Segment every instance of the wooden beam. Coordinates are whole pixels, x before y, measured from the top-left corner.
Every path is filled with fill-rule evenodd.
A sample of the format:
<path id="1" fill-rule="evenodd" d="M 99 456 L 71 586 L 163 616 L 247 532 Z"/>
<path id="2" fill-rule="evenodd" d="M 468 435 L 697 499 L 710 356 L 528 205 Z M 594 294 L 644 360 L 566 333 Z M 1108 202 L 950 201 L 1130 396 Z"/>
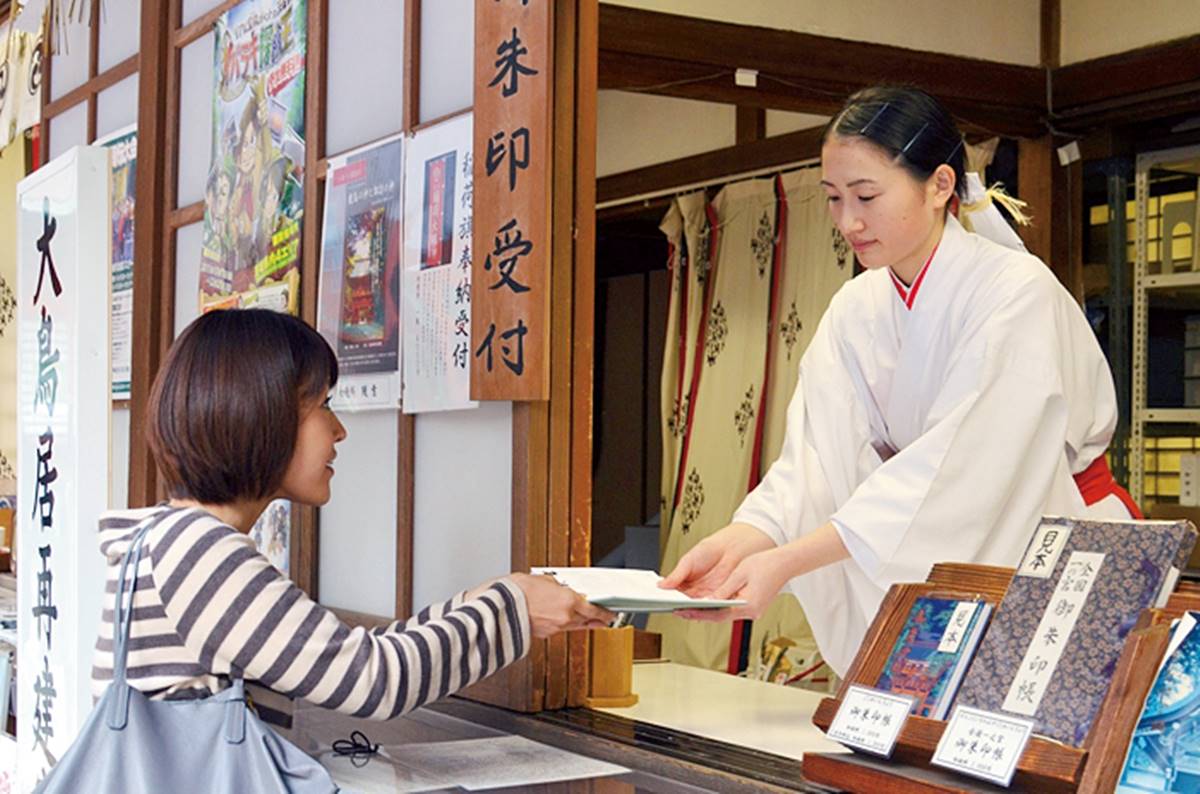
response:
<path id="1" fill-rule="evenodd" d="M 1057 68 L 1060 64 L 1061 42 L 1061 0 L 1041 0 L 1040 36 L 1041 42 L 1041 66 L 1050 69 Z"/>
<path id="2" fill-rule="evenodd" d="M 126 78 L 138 73 L 140 55 L 135 54 L 59 98 L 46 104 L 43 110 L 43 119 L 52 118 L 85 101 L 94 101 L 97 94 Z M 44 74 L 49 75 L 47 70 Z"/>
<path id="3" fill-rule="evenodd" d="M 573 326 L 571 330 L 572 373 L 570 449 L 571 489 L 569 566 L 591 566 L 591 554 L 593 485 L 592 480 L 593 446 L 592 442 L 594 375 L 596 210 L 596 160 L 598 129 L 598 44 L 599 0 L 580 0 L 576 26 L 578 46 L 576 54 L 574 225 L 575 247 L 573 269 Z M 588 671 L 590 640 L 588 633 L 577 633 L 569 639 L 568 706 L 582 706 L 589 689 Z"/>
<path id="4" fill-rule="evenodd" d="M 139 160 L 136 178 L 136 202 L 138 210 L 134 244 L 132 337 L 133 341 L 131 378 L 128 505 L 133 506 L 152 505 L 158 501 L 158 474 L 143 435 L 150 388 L 164 352 L 159 342 L 163 328 L 163 273 L 174 264 L 160 261 L 166 226 L 166 204 L 164 183 L 167 129 L 166 114 L 167 84 L 166 75 L 170 54 L 167 27 L 161 24 L 161 10 L 156 3 L 144 3 L 141 8 L 139 57 L 143 70 L 139 85 L 138 116 Z M 171 0 L 171 9 L 177 14 L 181 0 Z"/>
<path id="5" fill-rule="evenodd" d="M 766 138 L 766 108 L 738 106 L 736 110 L 735 127 L 735 139 L 737 144 L 741 145 Z"/>
<path id="6" fill-rule="evenodd" d="M 402 127 L 404 131 L 411 132 L 416 124 L 420 123 L 420 74 L 421 14 L 422 0 L 404 0 L 404 33 L 402 112 Z"/>
<path id="7" fill-rule="evenodd" d="M 414 612 L 413 596 L 415 460 L 415 416 L 401 412 L 398 418 L 397 452 L 398 456 L 397 508 L 396 523 L 395 616 L 401 619 L 409 617 Z M 419 78 L 421 27 L 421 0 L 405 0 L 403 37 L 404 43 L 402 85 L 402 129 L 410 133 L 419 120 Z M 321 159 L 322 178 L 328 159 Z"/>
<path id="8" fill-rule="evenodd" d="M 239 4 L 240 0 L 224 0 L 220 4 L 206 12 L 185 26 L 173 28 L 172 39 L 173 46 L 181 49 L 212 31 L 217 20 L 229 10 Z"/>
<path id="9" fill-rule="evenodd" d="M 1083 301 L 1084 295 L 1082 251 L 1083 228 L 1082 164 L 1078 162 L 1066 167 L 1058 164 L 1055 141 L 1050 135 L 1034 140 L 1027 139 L 1019 141 L 1018 176 L 1021 198 L 1028 202 L 1033 221 L 1031 225 L 1019 228 L 1021 235 L 1030 252 L 1042 259 L 1077 300 Z"/>
<path id="10" fill-rule="evenodd" d="M 857 88 L 878 83 L 907 83 L 919 85 L 939 97 L 956 114 L 1002 133 L 1010 123 L 1026 128 L 1045 108 L 1045 76 L 1042 69 L 789 31 L 763 28 L 607 5 L 600 7 L 601 88 L 624 87 L 611 79 L 619 69 L 632 79 L 627 84 L 653 93 L 696 94 L 706 83 L 706 75 L 731 97 L 756 93 L 752 88 L 733 91 L 732 71 L 740 67 L 758 69 L 760 91 L 791 89 L 812 100 L 815 106 L 780 108 L 822 113 Z M 645 58 L 632 69 L 619 63 L 622 55 Z M 709 84 L 706 91 L 711 98 L 717 90 Z M 757 104 L 752 101 L 726 100 L 738 104 Z M 681 79 L 697 82 L 672 85 Z"/>
<path id="11" fill-rule="evenodd" d="M 1164 97 L 1166 92 L 1185 93 L 1200 81 L 1200 34 L 1175 41 L 1060 67 L 1053 72 L 1054 104 L 1056 113 L 1067 113 L 1103 103 L 1123 99 L 1128 103 L 1134 102 L 1138 96 L 1157 91 Z"/>
<path id="12" fill-rule="evenodd" d="M 767 168 L 772 168 L 819 157 L 823 126 L 777 136 L 608 176 L 598 179 L 596 201 L 601 203 L 683 186 Z"/>
<path id="13" fill-rule="evenodd" d="M 88 83 L 97 77 L 99 70 L 100 17 L 100 0 L 92 0 L 89 21 Z M 89 145 L 97 138 L 97 93 L 92 93 L 88 100 L 86 127 L 86 141 Z"/>

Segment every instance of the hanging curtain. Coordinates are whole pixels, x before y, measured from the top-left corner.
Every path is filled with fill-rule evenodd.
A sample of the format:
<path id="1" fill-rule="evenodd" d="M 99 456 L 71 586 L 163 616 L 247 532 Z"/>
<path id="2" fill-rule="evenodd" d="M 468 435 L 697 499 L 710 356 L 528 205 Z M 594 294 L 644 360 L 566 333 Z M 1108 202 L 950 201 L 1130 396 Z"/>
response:
<path id="1" fill-rule="evenodd" d="M 669 242 L 668 263 L 671 275 L 671 288 L 661 384 L 661 401 L 663 460 L 660 499 L 662 532 L 660 546 L 661 557 L 672 518 L 678 473 L 691 396 L 700 323 L 704 315 L 704 303 L 712 253 L 712 225 L 705 193 L 700 191 L 675 198 L 660 227 Z"/>
<path id="2" fill-rule="evenodd" d="M 786 410 L 797 384 L 800 360 L 832 296 L 852 276 L 854 267 L 851 249 L 831 221 L 818 169 L 811 168 L 782 175 L 782 199 L 786 207 L 777 316 L 771 331 L 773 340 L 764 423 L 761 466 L 763 476 L 781 453 L 786 426 Z M 751 660 L 760 658 L 764 644 L 776 640 L 793 643 L 786 652 L 791 668 L 787 678 L 803 686 L 829 691 L 834 682 L 831 672 L 823 663 L 811 630 L 795 595 L 781 594 L 758 620 L 753 621 L 749 647 Z"/>
<path id="3" fill-rule="evenodd" d="M 767 347 L 765 325 L 770 303 L 773 268 L 776 256 L 776 193 L 774 180 L 753 180 L 725 186 L 708 209 L 710 265 L 703 269 L 693 260 L 697 285 L 703 280 L 703 300 L 694 345 L 681 345 L 693 369 L 685 375 L 683 389 L 687 393 L 686 422 L 677 457 L 673 487 L 662 496 L 672 506 L 661 570 L 668 570 L 698 541 L 724 526 L 747 492 L 751 470 L 755 465 Z M 663 654 L 675 661 L 712 668 L 724 668 L 728 653 L 729 625 L 684 621 L 669 615 L 651 619 L 650 628 L 663 634 Z M 695 208 L 680 207 L 686 231 L 692 225 L 703 228 Z M 688 234 L 689 252 L 702 249 L 704 234 L 694 243 Z"/>

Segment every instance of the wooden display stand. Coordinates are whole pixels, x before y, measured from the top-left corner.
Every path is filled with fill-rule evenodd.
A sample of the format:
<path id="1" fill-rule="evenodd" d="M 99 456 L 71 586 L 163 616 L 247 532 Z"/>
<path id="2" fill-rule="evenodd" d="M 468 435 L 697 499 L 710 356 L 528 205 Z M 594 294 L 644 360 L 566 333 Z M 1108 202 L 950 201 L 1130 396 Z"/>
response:
<path id="1" fill-rule="evenodd" d="M 1019 760 L 1011 789 L 1041 792 L 1112 792 L 1119 778 L 1128 745 L 1170 637 L 1170 621 L 1188 610 L 1200 610 L 1200 587 L 1183 582 L 1163 610 L 1146 610 L 1126 641 L 1106 697 L 1082 747 L 1072 747 L 1034 734 Z M 805 755 L 802 769 L 807 780 L 850 792 L 911 791 L 972 792 L 1000 790 L 995 786 L 933 766 L 930 761 L 947 722 L 915 716 L 908 717 L 889 760 L 859 755 Z M 961 564 L 936 564 L 925 583 L 894 585 L 888 592 L 836 697 L 823 700 L 813 718 L 814 724 L 827 732 L 849 684 L 874 687 L 916 600 L 920 595 L 983 600 L 998 608 L 1015 570 L 1008 568 Z"/>

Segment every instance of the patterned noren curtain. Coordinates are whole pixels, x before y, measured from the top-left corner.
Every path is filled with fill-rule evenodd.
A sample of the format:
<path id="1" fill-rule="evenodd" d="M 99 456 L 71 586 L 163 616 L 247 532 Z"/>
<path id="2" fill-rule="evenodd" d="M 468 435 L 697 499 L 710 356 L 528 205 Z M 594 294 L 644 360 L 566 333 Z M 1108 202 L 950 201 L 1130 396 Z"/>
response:
<path id="1" fill-rule="evenodd" d="M 726 186 L 707 207 L 700 192 L 678 198 L 660 227 L 669 240 L 672 287 L 662 382 L 664 456 L 662 489 L 664 550 L 661 570 L 666 571 L 696 542 L 726 525 L 739 503 L 776 458 L 782 446 L 786 408 L 795 387 L 800 357 L 830 297 L 852 273 L 852 254 L 831 224 L 816 169 L 806 169 L 774 179 L 749 180 Z M 726 669 L 731 627 L 660 616 L 651 619 L 650 630 L 662 632 L 664 655 L 676 661 L 716 669 Z M 750 649 L 755 654 L 764 638 L 787 637 L 803 647 L 805 659 L 816 654 L 811 633 L 794 596 L 781 597 L 755 626 Z"/>

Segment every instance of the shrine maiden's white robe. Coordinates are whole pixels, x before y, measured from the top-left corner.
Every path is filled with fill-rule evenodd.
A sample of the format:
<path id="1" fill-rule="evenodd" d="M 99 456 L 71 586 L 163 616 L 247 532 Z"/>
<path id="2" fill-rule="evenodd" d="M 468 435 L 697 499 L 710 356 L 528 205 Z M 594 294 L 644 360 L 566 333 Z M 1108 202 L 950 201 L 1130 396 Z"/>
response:
<path id="1" fill-rule="evenodd" d="M 890 584 L 924 580 L 934 562 L 956 561 L 1015 566 L 1042 514 L 1129 518 L 1122 501 L 1112 496 L 1087 507 L 1073 478 L 1106 451 L 1117 420 L 1114 386 L 1106 360 L 1078 304 L 1039 259 L 968 232 L 951 215 L 935 254 L 908 290 L 886 268 L 864 272 L 836 293 L 801 361 L 799 381 L 788 410 L 786 437 L 781 455 L 732 519 L 751 524 L 782 545 L 832 520 L 851 557 L 793 580 L 788 585 L 802 603 L 822 654 L 837 673 L 845 674 Z"/>

